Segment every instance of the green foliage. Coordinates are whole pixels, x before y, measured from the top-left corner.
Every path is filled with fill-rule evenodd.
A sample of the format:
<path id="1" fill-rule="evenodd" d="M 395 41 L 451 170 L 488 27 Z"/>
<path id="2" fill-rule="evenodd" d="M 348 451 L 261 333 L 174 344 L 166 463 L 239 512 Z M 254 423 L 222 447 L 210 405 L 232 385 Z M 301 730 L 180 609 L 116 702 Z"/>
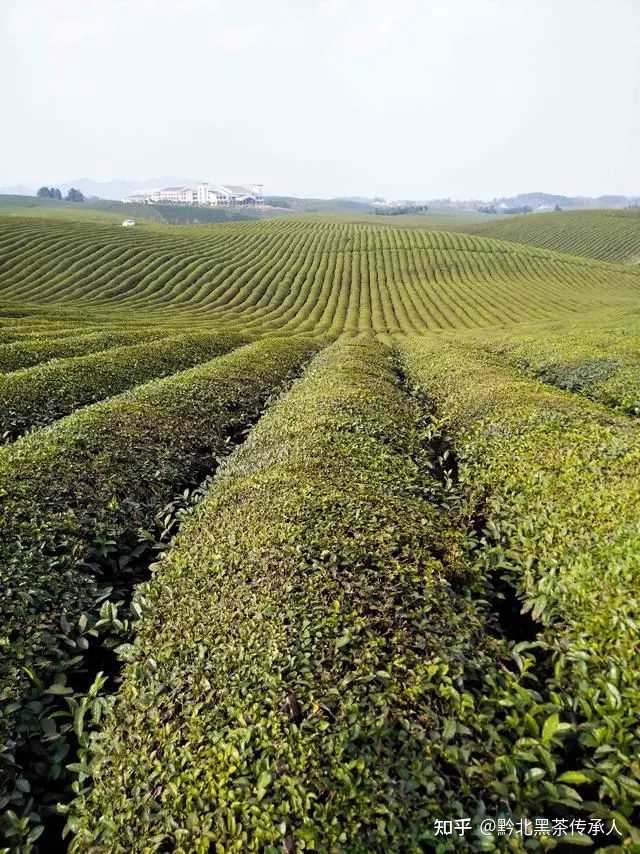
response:
<path id="1" fill-rule="evenodd" d="M 57 200 L 62 200 L 62 196 L 61 191 L 57 188 L 44 186 L 39 188 L 37 192 L 37 197 L 42 199 L 43 198 Z"/>
<path id="2" fill-rule="evenodd" d="M 176 545 L 138 593 L 142 613 L 115 708 L 94 746 L 87 772 L 94 787 L 81 780 L 68 819 L 73 851 L 166 850 L 280 851 L 284 844 L 303 850 L 395 851 L 420 849 L 433 840 L 433 818 L 482 811 L 482 790 L 493 804 L 491 745 L 501 738 L 494 720 L 502 710 L 484 703 L 484 680 L 504 683 L 498 664 L 509 657 L 507 648 L 488 632 L 482 579 L 465 570 L 464 557 L 470 536 L 451 488 L 432 472 L 447 463 L 434 454 L 435 435 L 419 404 L 400 387 L 387 349 L 366 342 L 338 344 L 318 356 L 292 390 L 264 415 L 246 443 L 225 463 L 196 514 L 184 523 Z"/>
<path id="3" fill-rule="evenodd" d="M 299 219 L 177 228 L 147 222 L 130 231 L 108 221 L 77 219 L 0 218 L 0 434 L 14 443 L 0 449 L 0 737 L 0 834 L 22 854 L 51 844 L 41 824 L 73 774 L 75 802 L 64 807 L 74 850 L 370 851 L 524 850 L 501 839 L 434 840 L 434 818 L 575 814 L 615 816 L 630 851 L 636 844 L 640 797 L 637 591 L 640 440 L 635 422 L 598 404 L 638 415 L 639 270 L 498 240 L 369 222 Z M 261 419 L 264 408 L 321 346 L 320 334 L 339 339 Z M 125 668 L 121 691 L 104 661 L 116 648 Z M 151 582 L 129 593 L 159 551 Z M 210 482 L 207 478 L 238 443 L 245 443 Z M 401 349 L 400 364 L 371 334 Z M 547 838 L 528 846 L 549 851 L 557 843 Z M 256 337 L 260 342 L 218 355 Z"/>
<path id="4" fill-rule="evenodd" d="M 60 685 L 65 692 L 64 674 L 77 665 L 86 628 L 68 638 L 65 626 L 73 626 L 106 595 L 100 577 L 93 571 L 91 552 L 105 558 L 114 547 L 124 554 L 139 542 L 139 531 L 149 528 L 157 511 L 183 486 L 196 482 L 212 471 L 231 440 L 257 418 L 269 396 L 288 381 L 318 346 L 313 340 L 273 339 L 247 346 L 186 371 L 144 385 L 77 412 L 50 427 L 28 435 L 0 451 L 0 583 L 3 589 L 0 673 L 0 736 L 6 741 L 0 769 L 0 794 L 9 798 L 9 805 L 25 800 L 18 782 L 20 741 L 33 735 L 34 725 L 44 713 L 41 697 L 50 685 Z"/>
<path id="5" fill-rule="evenodd" d="M 637 511 L 640 500 L 640 441 L 635 424 L 567 393 L 546 387 L 496 363 L 489 355 L 452 342 L 439 347 L 414 339 L 402 346 L 408 376 L 423 388 L 454 435 L 461 481 L 478 504 L 485 521 L 483 544 L 477 558 L 484 572 L 506 574 L 518 590 L 523 610 L 541 624 L 537 640 L 546 652 L 547 667 L 537 672 L 542 697 L 555 705 L 559 720 L 567 721 L 573 734 L 570 752 L 554 743 L 555 717 L 541 732 L 542 742 L 548 741 L 547 770 L 539 785 L 545 787 L 550 769 L 570 771 L 578 792 L 567 797 L 577 808 L 612 809 L 629 818 L 640 801 L 640 655 L 637 601 L 640 534 Z M 526 731 L 541 699 L 514 704 L 513 725 Z M 533 726 L 517 749 L 530 751 L 541 735 Z"/>
<path id="6" fill-rule="evenodd" d="M 574 324 L 571 328 L 563 325 L 558 329 L 542 329 L 526 334 L 514 331 L 484 338 L 467 338 L 471 347 L 479 347 L 502 363 L 510 365 L 545 382 L 587 397 L 632 416 L 640 416 L 640 324 L 632 315 L 605 323 Z"/>
<path id="7" fill-rule="evenodd" d="M 62 359 L 94 353 L 114 347 L 136 344 L 145 341 L 153 341 L 168 334 L 160 328 L 155 329 L 122 331 L 97 331 L 79 335 L 75 334 L 42 338 L 38 336 L 17 340 L 11 343 L 0 344 L 0 375 L 26 368 L 56 359 Z"/>
<path id="8" fill-rule="evenodd" d="M 429 209 L 427 205 L 411 204 L 404 205 L 400 204 L 399 205 L 376 207 L 373 212 L 376 215 L 383 215 L 394 216 L 410 214 L 421 214 L 428 212 Z"/>
<path id="9" fill-rule="evenodd" d="M 79 407 L 107 398 L 137 384 L 182 370 L 226 352 L 246 342 L 246 337 L 231 334 L 193 333 L 169 337 L 147 343 L 115 348 L 87 356 L 55 360 L 35 367 L 0 375 L 0 439 L 12 440 L 28 429 L 45 425 L 72 412 Z"/>

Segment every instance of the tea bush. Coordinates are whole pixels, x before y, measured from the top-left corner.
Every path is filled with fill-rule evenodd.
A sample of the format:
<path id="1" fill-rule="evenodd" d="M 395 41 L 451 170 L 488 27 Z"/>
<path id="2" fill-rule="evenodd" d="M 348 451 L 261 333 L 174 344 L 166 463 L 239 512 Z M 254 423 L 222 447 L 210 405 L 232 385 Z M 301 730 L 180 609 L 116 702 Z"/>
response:
<path id="1" fill-rule="evenodd" d="M 290 379 L 319 346 L 316 341 L 300 339 L 273 339 L 247 346 L 186 371 L 151 382 L 77 412 L 0 450 L 0 574 L 3 616 L 0 639 L 0 737 L 4 743 L 0 773 L 0 797 L 4 806 L 24 803 L 27 789 L 19 762 L 21 732 L 31 734 L 38 723 L 46 736 L 52 724 L 41 698 L 48 693 L 67 693 L 65 671 L 76 666 L 85 646 L 86 615 L 101 596 L 100 583 L 87 564 L 91 552 L 109 551 L 137 541 L 140 529 L 148 528 L 156 512 L 180 489 L 209 475 L 229 445 L 260 413 L 270 395 Z"/>
<path id="2" fill-rule="evenodd" d="M 640 802 L 640 657 L 637 599 L 640 545 L 640 438 L 635 424 L 585 400 L 545 386 L 497 363 L 489 356 L 452 343 L 440 346 L 414 339 L 403 344 L 404 364 L 409 378 L 427 394 L 455 440 L 460 478 L 484 518 L 484 542 L 479 558 L 486 571 L 507 574 L 519 592 L 524 610 L 542 624 L 538 638 L 549 662 L 549 671 L 537 670 L 544 696 L 557 706 L 556 726 L 562 720 L 572 733 L 568 745 L 548 745 L 535 721 L 536 703 L 520 701 L 514 716 L 514 728 L 527 719 L 529 731 L 510 763 L 515 781 L 538 768 L 541 804 L 551 804 L 558 798 L 553 788 L 557 773 L 568 771 L 577 791 L 561 801 L 579 810 L 613 811 L 627 834 Z M 635 830 L 634 843 L 640 843 L 640 834 Z"/>
<path id="3" fill-rule="evenodd" d="M 512 366 L 545 382 L 585 396 L 628 415 L 640 416 L 640 329 L 636 320 L 626 319 L 602 325 L 581 324 L 575 329 L 563 329 L 559 332 L 543 328 L 534 333 L 510 333 L 474 340 L 473 346 L 478 346 L 501 362 Z"/>
<path id="4" fill-rule="evenodd" d="M 80 407 L 109 397 L 135 385 L 182 370 L 238 347 L 247 341 L 247 336 L 211 333 L 184 334 L 165 338 L 146 343 L 116 348 L 86 356 L 56 360 L 31 368 L 0 375 L 0 438 L 13 439 L 28 429 L 43 426 L 68 414 Z"/>
<path id="5" fill-rule="evenodd" d="M 337 344 L 320 354 L 290 391 L 265 414 L 242 447 L 224 464 L 196 515 L 184 523 L 176 544 L 135 598 L 142 613 L 114 711 L 95 743 L 92 761 L 82 769 L 67 826 L 76 833 L 71 851 L 378 851 L 423 850 L 434 841 L 434 819 L 480 812 L 491 800 L 491 754 L 503 740 L 493 721 L 501 715 L 499 704 L 486 701 L 487 685 L 504 681 L 506 646 L 490 632 L 483 583 L 464 562 L 470 536 L 453 493 L 434 472 L 444 462 L 434 453 L 431 429 L 418 403 L 401 388 L 388 349 L 364 340 Z M 479 838 L 467 840 L 443 841 L 440 850 L 478 850 Z"/>
<path id="6" fill-rule="evenodd" d="M 162 338 L 169 334 L 160 327 L 144 330 L 100 331 L 60 338 L 34 338 L 0 345 L 0 374 L 26 368 L 54 359 L 63 359 L 93 353 L 113 347 L 137 344 Z"/>

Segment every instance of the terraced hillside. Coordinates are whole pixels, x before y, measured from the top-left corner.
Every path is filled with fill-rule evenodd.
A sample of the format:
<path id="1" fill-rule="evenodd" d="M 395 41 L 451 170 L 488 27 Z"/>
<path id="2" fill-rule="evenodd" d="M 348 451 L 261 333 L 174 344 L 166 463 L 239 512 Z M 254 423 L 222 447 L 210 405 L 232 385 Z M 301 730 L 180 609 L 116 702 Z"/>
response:
<path id="1" fill-rule="evenodd" d="M 533 214 L 503 218 L 484 224 L 460 225 L 460 230 L 481 236 L 527 244 L 555 251 L 607 261 L 623 262 L 631 264 L 640 264 L 640 209 L 579 211 Z"/>
<path id="2" fill-rule="evenodd" d="M 589 845 L 612 852 L 640 850 L 640 649 L 638 642 L 640 523 L 640 269 L 477 236 L 354 223 L 294 219 L 183 230 L 154 224 L 131 230 L 100 224 L 13 218 L 0 222 L 0 851 L 14 854 L 200 852 L 445 852 L 574 850 Z M 499 829 L 541 816 L 549 823 L 526 838 Z"/>
<path id="3" fill-rule="evenodd" d="M 127 230 L 107 225 L 36 220 L 0 220 L 0 301 L 84 311 L 89 316 L 107 316 L 114 319 L 195 320 L 249 332 L 319 332 L 338 335 L 343 332 L 418 333 L 434 330 L 482 327 L 547 318 L 635 298 L 640 284 L 640 272 L 473 236 L 368 225 L 304 220 L 230 224 L 185 232 L 175 228 L 150 226 Z"/>

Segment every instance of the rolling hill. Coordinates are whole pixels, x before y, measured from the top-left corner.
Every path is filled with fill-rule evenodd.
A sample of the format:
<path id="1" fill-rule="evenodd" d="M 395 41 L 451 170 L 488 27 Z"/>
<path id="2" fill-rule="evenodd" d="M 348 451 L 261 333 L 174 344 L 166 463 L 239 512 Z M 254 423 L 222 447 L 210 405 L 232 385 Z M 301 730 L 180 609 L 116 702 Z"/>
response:
<path id="1" fill-rule="evenodd" d="M 110 224 L 34 219 L 0 219 L 0 302 L 78 311 L 89 317 L 183 321 L 243 329 L 250 332 L 320 333 L 368 332 L 393 334 L 496 326 L 528 320 L 544 320 L 637 299 L 640 275 L 635 269 L 567 256 L 543 249 L 464 234 L 316 220 L 274 220 L 255 223 L 234 223 L 186 230 L 149 224 L 126 230 Z"/>
<path id="2" fill-rule="evenodd" d="M 503 218 L 484 224 L 461 225 L 460 230 L 482 236 L 528 244 L 560 252 L 602 260 L 636 264 L 640 263 L 640 208 L 622 210 L 566 211 Z"/>

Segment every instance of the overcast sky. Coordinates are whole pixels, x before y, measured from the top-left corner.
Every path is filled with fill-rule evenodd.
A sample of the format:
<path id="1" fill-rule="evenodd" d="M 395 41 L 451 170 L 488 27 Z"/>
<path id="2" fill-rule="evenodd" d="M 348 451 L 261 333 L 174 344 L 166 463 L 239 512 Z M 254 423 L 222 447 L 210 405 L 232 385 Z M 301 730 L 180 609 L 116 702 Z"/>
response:
<path id="1" fill-rule="evenodd" d="M 1 184 L 54 182 L 85 176 L 100 180 L 173 175 L 231 182 L 263 182 L 267 192 L 306 195 L 380 195 L 391 198 L 490 197 L 531 190 L 588 195 L 607 193 L 640 194 L 640 0 L 178 0 L 0 0 Z"/>

